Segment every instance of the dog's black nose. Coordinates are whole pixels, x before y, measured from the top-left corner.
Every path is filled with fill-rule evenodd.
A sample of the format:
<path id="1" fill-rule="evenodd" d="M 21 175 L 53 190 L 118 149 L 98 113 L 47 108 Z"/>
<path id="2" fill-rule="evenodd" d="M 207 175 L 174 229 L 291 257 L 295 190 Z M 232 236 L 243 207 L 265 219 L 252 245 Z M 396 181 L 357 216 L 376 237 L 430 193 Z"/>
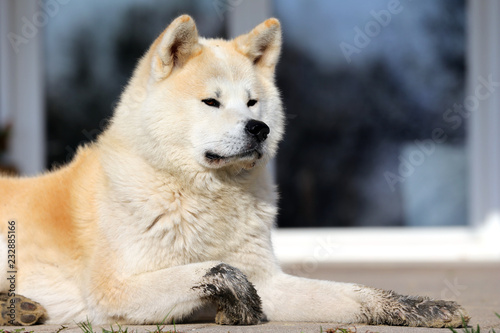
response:
<path id="1" fill-rule="evenodd" d="M 245 127 L 245 129 L 249 134 L 255 138 L 260 142 L 263 142 L 267 137 L 270 132 L 270 129 L 264 122 L 252 119 L 248 121 Z"/>

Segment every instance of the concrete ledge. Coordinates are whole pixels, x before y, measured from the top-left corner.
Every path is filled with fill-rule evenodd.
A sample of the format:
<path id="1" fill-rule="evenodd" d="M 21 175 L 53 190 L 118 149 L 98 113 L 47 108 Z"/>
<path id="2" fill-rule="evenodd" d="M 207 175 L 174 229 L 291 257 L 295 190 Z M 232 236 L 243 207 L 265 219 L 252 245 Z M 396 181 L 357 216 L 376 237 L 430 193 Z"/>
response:
<path id="1" fill-rule="evenodd" d="M 475 326 L 479 324 L 482 332 L 487 333 L 492 327 L 500 333 L 500 319 L 495 316 L 495 312 L 500 313 L 500 263 L 474 263 L 470 264 L 430 263 L 423 264 L 379 263 L 331 264 L 318 263 L 314 266 L 308 266 L 303 263 L 295 263 L 284 266 L 285 271 L 305 277 L 359 283 L 385 289 L 391 289 L 403 294 L 425 295 L 434 298 L 442 298 L 456 301 L 463 305 L 472 317 L 470 325 Z M 252 326 L 220 326 L 210 323 L 175 325 L 176 332 L 216 332 L 225 333 L 248 332 L 299 333 L 303 332 L 320 333 L 339 326 L 334 323 L 273 322 Z M 379 326 L 361 326 L 356 326 L 356 331 L 360 333 L 371 332 L 411 333 L 416 332 L 451 332 L 447 329 L 437 329 Z M 82 333 L 75 323 L 62 331 L 60 325 L 42 325 L 29 327 L 23 332 L 52 333 L 58 332 L 65 333 Z M 122 326 L 130 333 L 154 332 L 157 326 Z M 174 325 L 166 325 L 162 332 L 174 331 Z M 13 327 L 0 327 L 2 329 L 13 332 Z M 97 325 L 93 331 L 101 333 L 102 329 Z M 340 325 L 344 328 L 354 327 L 347 325 Z M 102 328 L 110 330 L 109 325 Z"/>
<path id="2" fill-rule="evenodd" d="M 499 229 L 486 227 L 480 228 L 465 227 L 405 228 L 322 228 L 300 229 L 278 229 L 273 232 L 273 243 L 276 255 L 282 263 L 299 262 L 326 263 L 371 262 L 402 262 L 495 262 L 500 263 L 500 248 L 498 244 Z"/>

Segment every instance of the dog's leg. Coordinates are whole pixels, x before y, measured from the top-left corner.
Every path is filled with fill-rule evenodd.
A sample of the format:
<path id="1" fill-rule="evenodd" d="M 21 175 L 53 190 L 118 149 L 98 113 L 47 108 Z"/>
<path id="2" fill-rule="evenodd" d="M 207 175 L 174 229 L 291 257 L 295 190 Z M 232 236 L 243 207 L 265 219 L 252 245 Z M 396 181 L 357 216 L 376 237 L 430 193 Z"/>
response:
<path id="1" fill-rule="evenodd" d="M 460 327 L 462 323 L 462 317 L 466 322 L 470 319 L 464 309 L 455 302 L 448 301 L 434 300 L 424 297 L 415 297 L 399 295 L 393 292 L 377 289 L 355 284 L 306 279 L 279 273 L 269 281 L 257 284 L 257 290 L 262 298 L 264 312 L 269 320 L 290 321 L 313 321 L 324 322 L 376 324 L 435 327 Z"/>
<path id="2" fill-rule="evenodd" d="M 96 295 L 97 301 L 96 317 L 94 321 L 98 323 L 121 321 L 129 323 L 161 323 L 164 319 L 168 322 L 188 316 L 194 310 L 206 302 L 213 302 L 217 307 L 216 323 L 221 324 L 256 324 L 260 321 L 262 316 L 261 301 L 254 287 L 238 269 L 220 262 L 205 262 L 174 267 L 133 276 L 121 281 L 112 290 L 108 287 L 100 289 Z"/>

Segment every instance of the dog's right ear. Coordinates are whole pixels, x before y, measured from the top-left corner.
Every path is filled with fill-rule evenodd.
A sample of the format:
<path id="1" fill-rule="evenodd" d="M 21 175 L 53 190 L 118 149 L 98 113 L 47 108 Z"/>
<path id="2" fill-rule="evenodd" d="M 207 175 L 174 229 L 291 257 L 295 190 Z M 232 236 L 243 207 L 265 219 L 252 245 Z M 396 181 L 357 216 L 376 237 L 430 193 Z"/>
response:
<path id="1" fill-rule="evenodd" d="M 157 39 L 152 45 L 153 53 L 151 67 L 153 77 L 158 81 L 167 77 L 175 67 L 182 67 L 193 54 L 197 54 L 201 47 L 198 43 L 198 32 L 194 21 L 189 15 L 182 15 L 174 20 Z"/>

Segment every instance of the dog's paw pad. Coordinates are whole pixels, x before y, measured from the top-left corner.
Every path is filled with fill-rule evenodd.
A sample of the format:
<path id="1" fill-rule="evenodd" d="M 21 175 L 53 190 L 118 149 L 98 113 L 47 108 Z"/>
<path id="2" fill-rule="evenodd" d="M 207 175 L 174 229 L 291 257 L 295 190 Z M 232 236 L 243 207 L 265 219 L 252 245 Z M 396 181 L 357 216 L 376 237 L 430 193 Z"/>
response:
<path id="1" fill-rule="evenodd" d="M 5 294 L 0 294 L 0 307 L 1 311 L 0 326 L 29 326 L 43 321 L 46 317 L 46 310 L 38 303 L 20 295 L 9 297 Z"/>

